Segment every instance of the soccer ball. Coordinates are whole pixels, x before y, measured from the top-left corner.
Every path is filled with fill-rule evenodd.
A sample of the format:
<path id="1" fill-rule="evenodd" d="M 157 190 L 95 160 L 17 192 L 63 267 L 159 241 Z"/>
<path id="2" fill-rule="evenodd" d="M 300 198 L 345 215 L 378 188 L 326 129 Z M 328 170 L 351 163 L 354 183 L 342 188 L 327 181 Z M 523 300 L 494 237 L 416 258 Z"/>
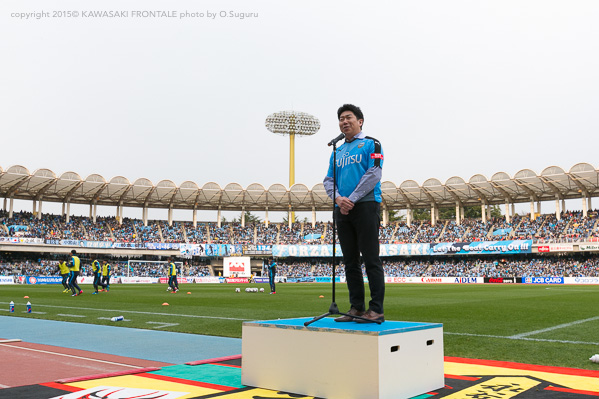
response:
<path id="1" fill-rule="evenodd" d="M 260 292 L 264 292 L 264 288 L 260 288 Z"/>
<path id="2" fill-rule="evenodd" d="M 169 286 L 166 291 L 170 291 L 173 289 Z"/>
<path id="3" fill-rule="evenodd" d="M 249 287 L 244 290 L 247 292 L 251 292 L 251 287 L 250 289 Z"/>
<path id="4" fill-rule="evenodd" d="M 238 293 L 240 292 L 240 288 L 235 288 L 235 292 Z"/>

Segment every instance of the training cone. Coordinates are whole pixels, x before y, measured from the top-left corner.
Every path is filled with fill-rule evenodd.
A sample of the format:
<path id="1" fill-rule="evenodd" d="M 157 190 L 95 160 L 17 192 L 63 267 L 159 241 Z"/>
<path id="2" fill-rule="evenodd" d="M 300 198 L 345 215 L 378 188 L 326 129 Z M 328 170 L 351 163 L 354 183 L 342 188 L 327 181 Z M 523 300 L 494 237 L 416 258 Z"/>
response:
<path id="1" fill-rule="evenodd" d="M 24 299 L 29 299 L 29 296 L 24 296 Z"/>
<path id="2" fill-rule="evenodd" d="M 163 306 L 168 306 L 170 305 L 166 302 L 161 305 Z"/>
<path id="3" fill-rule="evenodd" d="M 322 295 L 320 295 L 319 298 L 324 298 L 324 296 Z"/>
<path id="4" fill-rule="evenodd" d="M 187 292 L 187 294 L 191 294 L 191 292 Z"/>

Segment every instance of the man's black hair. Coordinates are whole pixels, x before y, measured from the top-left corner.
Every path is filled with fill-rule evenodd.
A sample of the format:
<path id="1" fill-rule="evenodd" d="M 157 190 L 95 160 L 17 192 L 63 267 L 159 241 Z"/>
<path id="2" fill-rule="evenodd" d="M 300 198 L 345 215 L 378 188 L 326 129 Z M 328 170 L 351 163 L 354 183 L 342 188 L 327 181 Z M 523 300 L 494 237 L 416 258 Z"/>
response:
<path id="1" fill-rule="evenodd" d="M 72 249 L 74 250 L 71 250 L 71 254 L 75 255 L 76 254 L 76 250 Z"/>
<path id="2" fill-rule="evenodd" d="M 364 117 L 362 112 L 360 108 L 352 104 L 345 104 L 339 108 L 337 112 L 338 118 L 339 119 L 342 113 L 346 111 L 350 111 L 351 112 L 355 115 L 358 120 L 360 119 L 364 120 Z"/>

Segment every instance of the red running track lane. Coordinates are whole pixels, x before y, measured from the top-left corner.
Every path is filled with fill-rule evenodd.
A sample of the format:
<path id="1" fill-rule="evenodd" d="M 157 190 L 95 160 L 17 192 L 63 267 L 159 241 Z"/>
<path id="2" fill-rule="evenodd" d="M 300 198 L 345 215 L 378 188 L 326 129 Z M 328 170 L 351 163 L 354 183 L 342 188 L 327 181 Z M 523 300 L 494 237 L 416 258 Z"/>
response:
<path id="1" fill-rule="evenodd" d="M 93 352 L 25 342 L 15 342 L 3 343 L 0 338 L 0 388 L 4 388 L 50 382 L 60 379 L 80 377 L 152 367 L 162 367 L 172 365 L 167 363 L 132 358 Z"/>

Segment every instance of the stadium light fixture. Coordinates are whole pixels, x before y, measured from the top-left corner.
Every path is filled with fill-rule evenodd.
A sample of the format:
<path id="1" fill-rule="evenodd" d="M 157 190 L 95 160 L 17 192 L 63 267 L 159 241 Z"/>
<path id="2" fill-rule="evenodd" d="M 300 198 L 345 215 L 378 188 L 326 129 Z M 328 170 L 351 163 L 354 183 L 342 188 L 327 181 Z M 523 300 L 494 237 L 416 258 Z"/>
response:
<path id="1" fill-rule="evenodd" d="M 272 114 L 267 117 L 265 123 L 266 128 L 271 132 L 280 135 L 288 135 L 290 139 L 289 174 L 289 187 L 291 188 L 295 183 L 295 136 L 311 136 L 318 132 L 320 128 L 320 121 L 315 117 L 309 114 L 303 112 L 289 111 L 281 111 Z M 294 221 L 295 217 L 294 212 L 291 212 L 289 221 Z"/>

